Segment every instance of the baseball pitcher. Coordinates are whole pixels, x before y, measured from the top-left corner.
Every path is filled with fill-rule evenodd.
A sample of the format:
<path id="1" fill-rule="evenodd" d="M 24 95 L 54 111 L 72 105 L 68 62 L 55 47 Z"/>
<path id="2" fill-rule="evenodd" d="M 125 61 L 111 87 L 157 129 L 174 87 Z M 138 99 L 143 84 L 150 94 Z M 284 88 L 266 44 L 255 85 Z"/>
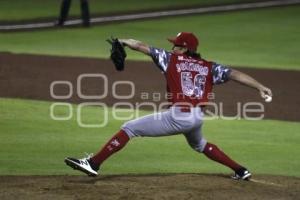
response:
<path id="1" fill-rule="evenodd" d="M 272 93 L 270 89 L 266 87 L 251 77 L 243 73 L 220 64 L 203 59 L 197 52 L 198 43 L 198 39 L 193 33 L 185 32 L 181 32 L 175 38 L 167 39 L 173 44 L 172 51 L 167 50 L 150 46 L 142 42 L 132 39 L 116 39 L 113 41 L 123 45 L 131 49 L 145 54 L 151 57 L 160 70 L 164 73 L 167 84 L 167 90 L 170 104 L 170 108 L 166 111 L 145 116 L 125 123 L 117 133 L 108 141 L 100 151 L 93 156 L 80 159 L 66 157 L 65 163 L 74 169 L 80 170 L 90 176 L 96 176 L 100 167 L 106 159 L 124 147 L 130 139 L 138 136 L 147 137 L 151 137 L 170 136 L 178 134 L 184 134 L 188 144 L 197 152 L 202 153 L 210 159 L 231 168 L 234 172 L 233 179 L 249 180 L 252 174 L 243 166 L 233 160 L 215 145 L 207 141 L 204 137 L 201 129 L 203 122 L 203 109 L 208 100 L 208 96 L 212 91 L 214 85 L 224 83 L 229 80 L 233 80 L 258 90 L 262 98 L 271 97 Z M 123 65 L 124 55 L 120 62 L 113 62 Z M 121 54 L 125 55 L 122 49 Z M 113 59 L 117 56 L 114 54 Z"/>

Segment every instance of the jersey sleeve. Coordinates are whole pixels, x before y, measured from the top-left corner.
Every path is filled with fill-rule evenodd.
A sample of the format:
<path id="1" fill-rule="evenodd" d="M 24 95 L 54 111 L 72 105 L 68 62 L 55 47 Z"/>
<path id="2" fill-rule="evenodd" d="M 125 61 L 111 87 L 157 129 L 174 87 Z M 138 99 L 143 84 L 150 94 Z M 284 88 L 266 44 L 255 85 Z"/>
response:
<path id="1" fill-rule="evenodd" d="M 212 67 L 213 83 L 214 84 L 221 84 L 227 82 L 229 80 L 229 76 L 231 72 L 231 69 L 228 67 L 220 64 L 214 63 L 213 63 Z"/>
<path id="2" fill-rule="evenodd" d="M 150 55 L 152 58 L 155 64 L 159 67 L 161 71 L 166 72 L 170 61 L 171 53 L 166 51 L 166 50 L 153 47 L 150 47 Z"/>

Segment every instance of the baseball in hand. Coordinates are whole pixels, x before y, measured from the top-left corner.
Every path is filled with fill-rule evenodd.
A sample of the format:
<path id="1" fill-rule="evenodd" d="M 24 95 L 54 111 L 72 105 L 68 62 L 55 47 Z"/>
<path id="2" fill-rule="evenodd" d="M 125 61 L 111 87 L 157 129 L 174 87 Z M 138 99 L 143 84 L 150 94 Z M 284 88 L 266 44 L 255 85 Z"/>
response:
<path id="1" fill-rule="evenodd" d="M 265 97 L 265 102 L 269 102 L 268 103 L 272 101 L 272 96 L 266 95 L 265 95 L 264 99 Z"/>

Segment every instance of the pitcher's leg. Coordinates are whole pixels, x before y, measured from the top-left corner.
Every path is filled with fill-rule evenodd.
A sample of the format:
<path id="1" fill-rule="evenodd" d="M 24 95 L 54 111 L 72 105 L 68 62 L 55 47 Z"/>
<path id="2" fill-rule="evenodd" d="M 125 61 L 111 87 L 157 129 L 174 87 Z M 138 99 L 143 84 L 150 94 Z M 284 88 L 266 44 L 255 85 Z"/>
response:
<path id="1" fill-rule="evenodd" d="M 193 130 L 186 133 L 184 133 L 184 137 L 185 136 L 187 141 L 191 148 L 192 148 L 196 151 L 200 153 L 202 153 L 204 150 L 207 143 L 206 139 L 202 137 L 201 128 L 202 126 L 199 127 L 194 129 Z"/>
<path id="2" fill-rule="evenodd" d="M 98 169 L 101 164 L 112 155 L 123 148 L 126 145 L 130 138 L 137 136 L 148 136 L 153 137 L 158 136 L 169 135 L 176 132 L 172 127 L 168 119 L 168 112 L 162 112 L 164 113 L 159 113 L 145 116 L 128 122 L 123 125 L 121 130 L 112 137 L 102 148 L 97 154 L 90 159 L 91 164 L 93 168 Z"/>
<path id="3" fill-rule="evenodd" d="M 201 130 L 201 125 L 200 127 L 189 132 L 184 134 L 190 146 L 195 150 L 201 153 L 204 153 L 208 158 L 212 160 L 220 163 L 230 168 L 235 171 L 239 171 L 243 167 L 233 160 L 215 145 L 211 143 L 209 143 L 203 138 Z"/>
<path id="4" fill-rule="evenodd" d="M 91 163 L 91 164 L 95 169 L 99 169 L 99 167 L 102 163 L 103 162 L 113 154 L 120 150 L 126 145 L 129 140 L 129 136 L 122 130 L 121 130 L 115 134 L 101 149 L 101 150 L 90 159 Z"/>
<path id="5" fill-rule="evenodd" d="M 249 180 L 250 176 L 251 178 L 251 173 L 244 167 L 239 164 L 233 160 L 228 156 L 221 150 L 215 145 L 210 143 L 207 143 L 203 152 L 207 157 L 226 166 L 230 168 L 235 172 L 234 176 L 231 177 L 234 179 L 238 179 Z"/>
<path id="6" fill-rule="evenodd" d="M 242 166 L 238 164 L 238 163 L 233 160 L 221 150 L 214 144 L 210 143 L 207 143 L 203 152 L 209 159 L 213 160 L 222 164 L 230 168 L 234 171 L 236 171 L 242 167 Z"/>
<path id="7" fill-rule="evenodd" d="M 127 133 L 130 138 L 140 136 L 152 137 L 167 136 L 176 134 L 180 131 L 180 127 L 176 126 L 171 122 L 173 122 L 171 118 L 171 112 L 167 111 L 164 112 L 148 115 L 125 123 L 122 127 L 122 131 L 123 130 Z"/>

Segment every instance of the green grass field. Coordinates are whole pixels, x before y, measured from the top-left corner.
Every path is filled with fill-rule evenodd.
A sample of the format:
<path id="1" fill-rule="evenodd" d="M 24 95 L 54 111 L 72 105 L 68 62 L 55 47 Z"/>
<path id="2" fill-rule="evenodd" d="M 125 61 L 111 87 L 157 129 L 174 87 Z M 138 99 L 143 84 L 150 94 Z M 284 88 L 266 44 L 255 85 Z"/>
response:
<path id="1" fill-rule="evenodd" d="M 88 29 L 78 28 L 53 29 L 28 32 L 0 33 L 0 51 L 7 51 L 15 53 L 26 53 L 51 55 L 108 58 L 109 54 L 109 46 L 104 40 L 112 35 L 120 37 L 131 37 L 159 47 L 170 48 L 170 44 L 166 41 L 167 37 L 172 36 L 181 31 L 193 31 L 200 37 L 201 54 L 206 58 L 229 65 L 278 69 L 287 69 L 300 70 L 299 48 L 300 44 L 300 6 L 289 6 L 291 7 L 274 8 L 237 12 L 179 17 L 97 26 Z M 83 157 L 85 152 L 95 152 L 119 129 L 123 122 L 111 119 L 105 128 L 82 128 L 78 126 L 76 119 L 76 106 L 72 104 L 75 116 L 69 121 L 55 121 L 50 119 L 50 109 L 51 103 L 47 102 L 23 100 L 0 98 L 0 175 L 43 175 L 80 174 L 66 167 L 62 160 L 67 156 Z M 299 145 L 300 139 L 300 123 L 285 122 L 272 120 L 254 121 L 239 120 L 235 121 L 214 120 L 205 122 L 203 129 L 205 137 L 210 141 L 217 144 L 235 159 L 248 167 L 255 174 L 270 174 L 294 176 L 300 177 L 299 167 L 300 162 L 297 158 L 300 153 Z M 134 138 L 125 149 L 106 162 L 102 168 L 102 174 L 147 173 L 232 173 L 229 169 L 210 161 L 206 157 L 191 150 L 182 135 L 160 138 Z M 10 4 L 8 0 L 2 0 L 0 4 L 0 21 L 8 17 L 16 20 L 28 10 L 24 2 L 29 4 L 35 1 L 20 1 L 16 4 Z M 84 122 L 95 123 L 102 119 L 103 110 L 89 107 L 84 109 L 83 116 Z M 44 10 L 30 11 L 29 18 L 37 16 L 53 16 L 54 1 L 46 0 L 53 5 Z M 128 59 L 147 60 L 151 59 L 128 50 Z M 54 113 L 59 116 L 64 116 L 68 114 L 66 109 L 60 108 Z M 17 5 L 22 12 L 3 12 Z M 105 6 L 101 12 L 114 12 L 117 7 L 112 6 L 110 11 Z M 165 3 L 182 2 L 177 0 L 166 0 Z M 162 5 L 157 0 L 152 5 Z M 144 9 L 144 7 L 136 7 L 133 9 Z M 140 114 L 148 114 L 143 110 Z M 79 11 L 71 11 L 75 14 Z"/>
<path id="2" fill-rule="evenodd" d="M 66 167 L 63 160 L 66 156 L 83 156 L 85 152 L 94 152 L 111 137 L 114 132 L 118 131 L 120 126 L 124 122 L 111 119 L 105 128 L 80 128 L 77 124 L 75 117 L 68 121 L 57 121 L 51 120 L 49 110 L 51 103 L 47 102 L 23 100 L 0 98 L 0 175 L 27 175 L 34 174 L 39 175 L 80 174 Z M 247 121 L 243 120 L 233 121 L 214 120 L 205 122 L 203 131 L 208 140 L 217 144 L 237 160 L 248 167 L 255 174 L 272 174 L 294 176 L 300 176 L 299 168 L 300 162 L 297 158 L 300 153 L 298 146 L 300 141 L 299 129 L 300 123 L 285 122 L 268 120 L 258 121 Z M 125 149 L 114 156 L 103 165 L 101 173 L 106 174 L 141 173 L 231 173 L 230 170 L 209 160 L 202 155 L 191 150 L 182 135 L 158 138 L 134 138 Z M 84 123 L 94 123 L 102 119 L 104 110 L 86 107 L 82 115 Z M 62 117 L 68 115 L 68 111 L 62 107 L 55 110 L 55 115 Z M 76 111 L 76 105 L 72 106 Z"/>
<path id="3" fill-rule="evenodd" d="M 140 10 L 138 11 L 153 9 L 171 8 L 181 6 L 194 6 L 192 5 L 202 6 L 224 4 L 242 2 L 245 0 L 209 0 L 211 1 L 203 0 L 190 0 L 186 1 L 178 0 L 142 0 L 144 1 L 136 0 L 89 0 L 90 4 L 90 12 L 93 14 L 102 14 L 133 11 Z M 27 20 L 39 18 L 53 18 L 57 17 L 59 12 L 60 6 L 62 0 L 0 0 L 0 21 L 8 21 Z M 72 5 L 70 11 L 70 16 L 76 16 L 80 15 L 80 5 L 79 0 L 73 0 Z M 247 2 L 258 1 L 256 0 L 247 0 Z"/>
<path id="4" fill-rule="evenodd" d="M 299 50 L 300 42 L 300 6 L 289 6 L 291 7 L 274 8 L 255 10 L 236 12 L 168 18 L 163 19 L 131 22 L 109 25 L 96 26 L 88 29 L 78 28 L 47 30 L 28 32 L 4 33 L 0 33 L 0 51 L 8 51 L 16 53 L 23 53 L 44 54 L 66 56 L 76 56 L 109 58 L 109 44 L 104 40 L 112 35 L 122 38 L 134 38 L 145 42 L 154 46 L 170 49 L 171 47 L 166 38 L 171 36 L 175 36 L 179 31 L 191 31 L 197 34 L 200 39 L 200 51 L 205 58 L 213 60 L 217 62 L 229 65 L 266 68 L 300 70 Z M 151 60 L 145 56 L 138 54 L 134 52 L 128 51 L 128 59 Z"/>

